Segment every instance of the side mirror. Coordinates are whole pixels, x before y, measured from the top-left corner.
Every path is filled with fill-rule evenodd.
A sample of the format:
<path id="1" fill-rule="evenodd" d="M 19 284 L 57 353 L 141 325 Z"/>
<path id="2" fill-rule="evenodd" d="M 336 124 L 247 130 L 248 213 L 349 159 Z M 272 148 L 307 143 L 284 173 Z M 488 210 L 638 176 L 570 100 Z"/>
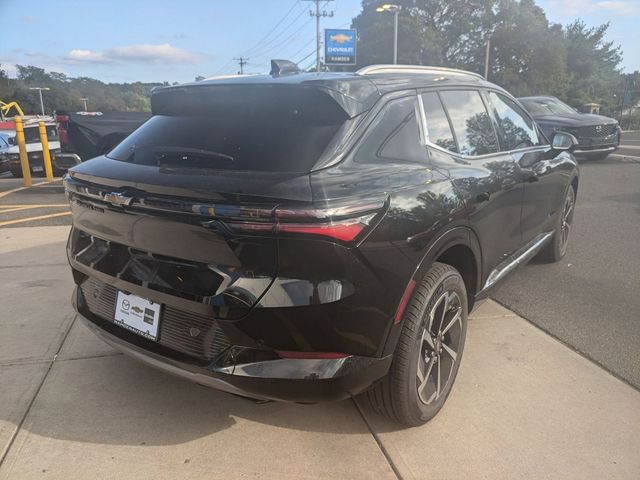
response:
<path id="1" fill-rule="evenodd" d="M 8 139 L 8 143 L 11 145 L 16 145 L 16 141 L 15 137 L 9 137 Z"/>
<path id="2" fill-rule="evenodd" d="M 552 135 L 551 141 L 552 149 L 560 151 L 571 151 L 578 145 L 578 141 L 575 136 L 566 132 L 558 131 Z"/>

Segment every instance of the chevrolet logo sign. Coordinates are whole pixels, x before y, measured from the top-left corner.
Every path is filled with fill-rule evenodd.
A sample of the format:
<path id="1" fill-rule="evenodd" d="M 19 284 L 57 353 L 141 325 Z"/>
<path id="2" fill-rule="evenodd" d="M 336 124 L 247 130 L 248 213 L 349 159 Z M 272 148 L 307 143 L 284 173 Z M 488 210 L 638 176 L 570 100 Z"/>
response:
<path id="1" fill-rule="evenodd" d="M 115 206 L 127 206 L 131 204 L 133 200 L 133 197 L 125 196 L 124 194 L 117 192 L 112 192 L 110 193 L 105 193 L 103 196 L 103 200 L 110 203 Z"/>
<path id="2" fill-rule="evenodd" d="M 334 42 L 341 44 L 351 41 L 353 37 L 352 35 L 348 35 L 341 33 L 339 34 L 331 35 L 330 38 L 331 41 Z"/>

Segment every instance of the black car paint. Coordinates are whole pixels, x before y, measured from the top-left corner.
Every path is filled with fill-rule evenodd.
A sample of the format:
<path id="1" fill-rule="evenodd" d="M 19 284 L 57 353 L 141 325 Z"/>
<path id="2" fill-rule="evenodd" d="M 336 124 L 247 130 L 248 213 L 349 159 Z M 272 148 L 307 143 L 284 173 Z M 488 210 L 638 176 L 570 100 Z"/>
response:
<path id="1" fill-rule="evenodd" d="M 548 144 L 470 158 L 425 145 L 423 161 L 354 161 L 354 153 L 363 135 L 380 119 L 379 111 L 391 100 L 438 87 L 429 75 L 400 75 L 304 74 L 281 78 L 249 78 L 246 83 L 272 82 L 280 86 L 293 84 L 322 89 L 359 120 L 341 147 L 309 174 L 219 171 L 193 172 L 129 164 L 102 156 L 74 167 L 65 181 L 71 198 L 74 226 L 67 249 L 77 285 L 94 277 L 119 289 L 192 314 L 212 318 L 233 347 L 214 358 L 194 358 L 123 330 L 88 309 L 79 288 L 73 300 L 80 314 L 108 334 L 154 353 L 184 369 L 196 369 L 235 385 L 248 395 L 282 400 L 305 401 L 340 398 L 360 392 L 386 373 L 402 324 L 393 320 L 407 285 L 419 280 L 434 261 L 445 257 L 461 264 L 471 304 L 489 293 L 483 288 L 491 272 L 540 233 L 550 231 L 567 188 L 577 180 L 577 165 L 570 153 L 554 151 Z M 298 236 L 233 234 L 220 225 L 219 215 L 193 215 L 193 205 L 251 205 L 267 210 L 283 204 L 318 206 L 338 200 L 356 203 L 382 195 L 386 200 L 365 236 L 352 243 Z M 243 285 L 241 302 L 222 293 L 205 298 L 184 290 L 177 293 L 171 287 L 149 288 L 150 281 L 139 271 L 113 272 L 114 258 L 125 250 L 142 256 L 151 251 L 154 268 L 173 268 L 177 260 L 196 270 L 207 264 L 226 269 Z M 349 369 L 338 369 L 333 378 L 323 378 L 320 369 L 307 372 L 295 358 L 284 361 L 278 351 L 310 354 L 332 352 L 352 358 Z M 237 365 L 283 360 L 282 372 L 289 372 L 289 378 L 252 378 L 230 374 Z M 113 191 L 153 204 L 154 199 L 185 211 L 146 210 L 127 205 L 112 205 L 100 196 Z M 79 231 L 110 243 L 108 256 L 98 242 L 96 257 L 84 258 Z M 445 86 L 506 92 L 487 82 L 455 77 Z M 93 199 L 77 193 L 93 191 Z M 170 87 L 172 93 L 188 87 Z"/>
<path id="2" fill-rule="evenodd" d="M 589 152 L 589 150 L 611 149 L 612 153 L 619 147 L 621 136 L 621 130 L 619 127 L 618 121 L 612 118 L 597 114 L 587 114 L 576 111 L 571 113 L 552 115 L 532 115 L 539 127 L 549 140 L 555 131 L 565 131 L 574 135 L 578 140 L 578 144 L 576 156 L 581 157 L 589 157 L 602 152 Z M 611 127 L 613 134 L 603 137 L 587 135 L 582 136 L 579 132 L 582 127 Z M 523 97 L 518 100 L 536 102 L 555 97 Z"/>

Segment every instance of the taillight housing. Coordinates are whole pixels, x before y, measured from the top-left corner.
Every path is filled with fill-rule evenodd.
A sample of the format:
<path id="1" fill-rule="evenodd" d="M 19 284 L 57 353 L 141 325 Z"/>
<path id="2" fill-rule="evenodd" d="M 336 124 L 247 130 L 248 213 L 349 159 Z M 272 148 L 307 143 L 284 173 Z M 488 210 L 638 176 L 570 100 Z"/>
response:
<path id="1" fill-rule="evenodd" d="M 289 236 L 303 236 L 316 237 L 348 243 L 354 242 L 361 238 L 370 229 L 385 210 L 387 205 L 387 198 L 369 200 L 354 200 L 345 205 L 344 201 L 339 204 L 331 203 L 321 206 L 306 206 L 278 205 L 271 211 L 239 207 L 238 211 L 240 215 L 229 221 L 223 220 L 224 224 L 234 233 L 245 234 L 265 234 Z M 218 213 L 219 207 L 214 212 Z"/>

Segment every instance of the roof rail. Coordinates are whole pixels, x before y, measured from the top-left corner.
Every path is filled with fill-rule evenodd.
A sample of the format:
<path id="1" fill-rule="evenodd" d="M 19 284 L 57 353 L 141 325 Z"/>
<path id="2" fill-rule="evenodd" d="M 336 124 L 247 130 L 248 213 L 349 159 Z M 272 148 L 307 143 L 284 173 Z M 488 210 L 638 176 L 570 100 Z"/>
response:
<path id="1" fill-rule="evenodd" d="M 378 64 L 380 65 L 371 65 L 362 68 L 355 72 L 360 75 L 365 75 L 377 73 L 391 73 L 395 72 L 400 73 L 432 73 L 436 74 L 440 73 L 444 74 L 463 75 L 472 76 L 484 80 L 482 75 L 472 72 L 457 69 L 442 67 L 415 65 Z"/>

